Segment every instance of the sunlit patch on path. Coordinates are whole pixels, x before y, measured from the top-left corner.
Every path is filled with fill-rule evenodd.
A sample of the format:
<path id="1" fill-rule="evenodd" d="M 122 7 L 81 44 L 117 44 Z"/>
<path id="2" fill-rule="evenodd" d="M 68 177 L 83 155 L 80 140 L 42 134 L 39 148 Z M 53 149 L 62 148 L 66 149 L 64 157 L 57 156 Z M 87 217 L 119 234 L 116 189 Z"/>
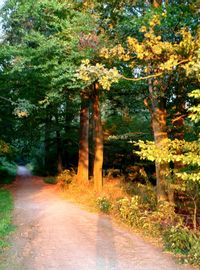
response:
<path id="1" fill-rule="evenodd" d="M 14 221 L 17 226 L 17 230 L 11 238 L 12 243 L 12 247 L 9 252 L 7 262 L 5 262 L 3 270 L 107 270 L 191 270 L 192 268 L 188 266 L 180 266 L 175 263 L 170 255 L 163 254 L 160 249 L 155 248 L 145 242 L 137 236 L 130 233 L 114 224 L 110 218 L 103 215 L 88 212 L 69 202 L 61 198 L 56 187 L 51 185 L 47 185 L 38 177 L 30 177 L 26 178 L 23 173 L 23 177 L 19 177 L 11 189 L 14 195 L 15 201 Z"/>
<path id="2" fill-rule="evenodd" d="M 29 170 L 24 166 L 18 166 L 17 171 L 17 175 L 20 176 L 30 176 L 31 174 Z"/>

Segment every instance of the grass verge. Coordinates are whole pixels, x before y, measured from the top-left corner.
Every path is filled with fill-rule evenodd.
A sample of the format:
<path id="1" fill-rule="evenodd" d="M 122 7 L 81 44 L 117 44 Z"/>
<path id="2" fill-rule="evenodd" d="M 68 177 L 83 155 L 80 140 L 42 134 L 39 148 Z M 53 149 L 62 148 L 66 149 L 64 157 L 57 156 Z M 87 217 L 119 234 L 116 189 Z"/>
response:
<path id="1" fill-rule="evenodd" d="M 11 222 L 12 216 L 13 205 L 13 201 L 11 193 L 7 190 L 4 189 L 0 189 L 0 253 L 2 252 L 4 248 L 8 246 L 7 237 L 10 232 L 13 231 L 13 227 L 14 228 Z"/>

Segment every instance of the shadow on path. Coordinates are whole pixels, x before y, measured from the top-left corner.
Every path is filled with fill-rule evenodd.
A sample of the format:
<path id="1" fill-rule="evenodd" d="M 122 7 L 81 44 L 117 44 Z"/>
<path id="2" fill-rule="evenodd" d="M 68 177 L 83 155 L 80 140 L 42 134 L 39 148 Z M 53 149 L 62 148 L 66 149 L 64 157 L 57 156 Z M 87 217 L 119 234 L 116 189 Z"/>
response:
<path id="1" fill-rule="evenodd" d="M 118 265 L 117 256 L 115 248 L 114 237 L 113 231 L 112 220 L 108 217 L 103 216 L 99 215 L 97 224 L 96 253 L 96 269 L 99 270 L 103 270 L 101 269 L 108 270 L 116 270 L 118 269 Z"/>

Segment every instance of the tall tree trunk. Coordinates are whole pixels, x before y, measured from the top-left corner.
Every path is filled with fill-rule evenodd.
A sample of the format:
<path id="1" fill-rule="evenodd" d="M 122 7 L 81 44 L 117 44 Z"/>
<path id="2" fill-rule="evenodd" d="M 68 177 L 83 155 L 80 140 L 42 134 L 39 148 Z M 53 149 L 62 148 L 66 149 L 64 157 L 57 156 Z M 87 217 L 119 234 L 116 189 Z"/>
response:
<path id="1" fill-rule="evenodd" d="M 49 131 L 50 119 L 50 115 L 49 117 L 48 112 L 46 112 L 45 122 L 44 131 L 44 171 L 45 175 L 49 175 Z"/>
<path id="2" fill-rule="evenodd" d="M 57 167 L 58 173 L 61 173 L 63 169 L 62 158 L 61 152 L 62 151 L 58 150 L 57 163 Z"/>
<path id="3" fill-rule="evenodd" d="M 58 114 L 56 114 L 56 136 L 57 152 L 57 169 L 58 173 L 61 173 L 63 168 L 62 161 L 62 153 L 61 142 L 61 138 L 59 128 L 59 123 Z"/>
<path id="4" fill-rule="evenodd" d="M 90 126 L 89 131 L 90 129 L 89 140 L 89 162 L 90 174 L 92 177 L 93 179 L 94 168 L 94 164 L 95 142 L 95 128 L 94 111 L 94 98 L 92 97 L 94 97 L 92 94 L 91 102 L 92 100 L 91 105 L 91 113 L 90 122 Z"/>
<path id="5" fill-rule="evenodd" d="M 161 149 L 163 148 L 167 149 L 168 138 L 167 129 L 166 118 L 167 114 L 166 109 L 166 103 L 165 99 L 161 98 L 162 97 L 157 96 L 158 89 L 155 89 L 158 87 L 153 85 L 153 83 L 158 84 L 157 82 L 152 82 L 152 80 L 149 80 L 149 90 L 151 98 L 152 108 L 151 114 L 152 120 L 152 125 L 154 137 L 155 144 L 157 148 Z M 160 162 L 156 161 L 156 175 L 157 185 L 156 183 L 157 189 L 157 200 L 160 201 L 169 201 L 167 200 L 173 201 L 173 192 L 169 191 L 169 184 L 167 178 L 169 176 L 170 172 L 169 163 L 167 162 Z"/>
<path id="6" fill-rule="evenodd" d="M 182 85 L 182 83 L 178 83 L 176 86 L 175 91 L 176 98 L 175 103 L 175 115 L 173 115 L 172 123 L 173 125 L 174 139 L 183 140 L 184 138 L 184 119 L 186 111 L 185 106 L 185 100 L 186 94 L 184 90 L 184 81 Z M 174 162 L 174 168 L 178 170 L 179 170 L 184 167 L 184 165 L 181 161 L 178 161 Z M 182 149 L 177 149 L 177 154 L 181 154 L 182 153 Z"/>
<path id="7" fill-rule="evenodd" d="M 164 148 L 166 145 L 168 140 L 168 136 L 166 130 L 166 110 L 163 108 L 158 108 L 158 107 L 153 109 L 152 122 L 154 137 L 155 144 L 157 148 Z M 156 161 L 156 169 L 157 189 L 157 197 L 158 201 L 166 201 L 168 200 L 167 187 L 167 177 L 169 174 L 169 164 L 166 162 L 159 163 L 161 162 Z"/>
<path id="8" fill-rule="evenodd" d="M 77 181 L 82 184 L 88 184 L 89 178 L 89 148 L 88 144 L 89 126 L 89 100 L 87 94 L 83 91 L 81 94 L 81 101 L 80 120 L 80 130 L 79 149 L 79 157 L 78 166 L 77 177 Z"/>
<path id="9" fill-rule="evenodd" d="M 103 160 L 103 136 L 100 111 L 99 101 L 98 84 L 96 83 L 94 84 L 93 107 L 93 113 L 95 130 L 94 131 L 94 164 L 93 171 L 94 183 L 94 187 L 97 192 L 101 191 L 103 187 L 103 178 L 102 174 Z"/>

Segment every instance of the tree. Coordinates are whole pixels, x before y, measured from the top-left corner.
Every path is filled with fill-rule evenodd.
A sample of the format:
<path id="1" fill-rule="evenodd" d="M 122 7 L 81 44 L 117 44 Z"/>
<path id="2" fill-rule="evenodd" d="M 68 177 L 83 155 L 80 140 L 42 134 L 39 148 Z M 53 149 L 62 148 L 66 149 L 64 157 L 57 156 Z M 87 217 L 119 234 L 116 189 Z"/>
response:
<path id="1" fill-rule="evenodd" d="M 171 73 L 175 72 L 175 66 L 177 70 L 182 68 L 184 64 L 189 62 L 191 57 L 193 57 L 197 48 L 198 39 L 193 38 L 191 33 L 186 29 L 182 29 L 179 33 L 179 37 L 176 42 L 172 41 L 165 41 L 165 35 L 161 36 L 159 26 L 161 18 L 165 20 L 166 13 L 161 15 L 155 14 L 148 24 L 140 28 L 140 32 L 143 33 L 143 39 L 140 41 L 132 37 L 128 37 L 127 42 L 127 48 L 125 48 L 120 44 L 111 49 L 105 48 L 101 50 L 100 55 L 106 59 L 115 59 L 117 58 L 125 63 L 124 65 L 134 68 L 133 73 L 133 78 L 127 78 L 116 71 L 108 77 L 109 69 L 106 70 L 102 65 L 96 63 L 96 66 L 92 66 L 83 64 L 80 69 L 80 77 L 85 80 L 90 80 L 95 75 L 104 89 L 109 89 L 113 79 L 114 80 L 118 80 L 119 78 L 134 81 L 138 81 L 142 79 L 148 79 L 149 89 L 149 96 L 146 102 L 151 114 L 154 139 L 157 146 L 161 148 L 167 146 L 168 137 L 167 128 L 167 123 L 166 98 L 168 90 L 167 85 Z M 170 190 L 170 187 L 167 180 L 170 174 L 169 163 L 162 163 L 156 162 L 158 200 L 173 200 L 173 194 Z"/>
<path id="2" fill-rule="evenodd" d="M 44 142 L 46 151 L 45 163 L 50 164 L 48 160 L 51 153 L 59 159 L 58 168 L 60 170 L 63 157 L 61 150 L 64 139 L 67 135 L 64 133 L 69 125 L 73 126 L 72 121 L 76 118 L 73 107 L 77 108 L 77 97 L 82 86 L 77 80 L 75 76 L 75 72 L 80 62 L 83 53 L 80 49 L 80 38 L 83 32 L 90 32 L 93 27 L 93 20 L 90 14 L 84 12 L 80 12 L 79 5 L 76 1 L 32 1 L 26 2 L 17 0 L 15 1 L 7 1 L 2 11 L 2 15 L 4 19 L 4 38 L 2 45 L 4 54 L 3 58 L 8 57 L 7 69 L 4 68 L 4 72 L 11 83 L 4 87 L 12 91 L 7 90 L 7 98 L 9 94 L 14 100 L 22 97 L 38 108 L 33 113 L 41 128 L 40 136 L 40 141 Z M 73 117 L 66 117 L 67 110 L 66 105 L 71 107 L 70 113 Z M 29 117 L 30 122 L 33 118 Z M 85 20 L 88 24 L 84 24 Z M 71 102 L 67 101 L 71 98 Z"/>

